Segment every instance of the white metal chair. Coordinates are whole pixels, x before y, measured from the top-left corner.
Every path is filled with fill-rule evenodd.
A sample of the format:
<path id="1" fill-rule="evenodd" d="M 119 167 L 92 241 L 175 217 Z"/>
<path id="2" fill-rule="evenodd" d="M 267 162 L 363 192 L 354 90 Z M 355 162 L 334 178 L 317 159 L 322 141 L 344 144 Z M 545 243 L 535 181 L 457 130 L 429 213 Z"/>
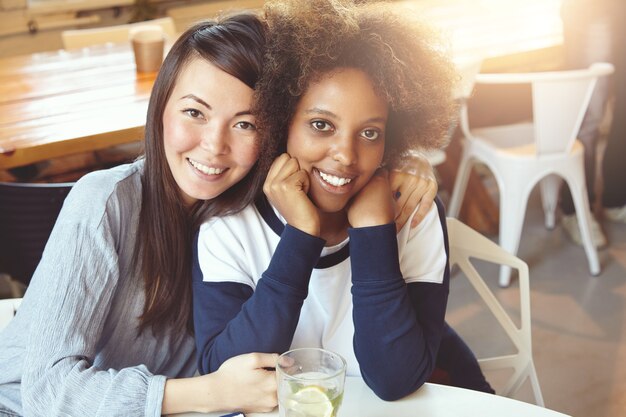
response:
<path id="1" fill-rule="evenodd" d="M 501 395 L 509 397 L 516 393 L 527 378 L 529 378 L 536 404 L 544 407 L 544 403 L 532 356 L 530 299 L 528 265 L 520 259 L 509 253 L 493 242 L 472 229 L 455 218 L 448 217 L 447 222 L 450 252 L 450 267 L 457 265 L 469 281 L 512 342 L 518 353 L 488 358 L 479 358 L 479 363 L 483 371 L 512 368 L 514 372 L 501 391 Z M 475 268 L 470 259 L 486 261 L 515 268 L 519 270 L 520 314 L 521 318 L 519 328 L 513 321 L 509 315 L 504 309 Z"/>
<path id="2" fill-rule="evenodd" d="M 22 299 L 20 298 L 14 298 L 10 299 L 0 299 L 0 332 L 5 328 L 15 315 L 18 308 L 21 303 Z"/>
<path id="3" fill-rule="evenodd" d="M 171 17 L 166 17 L 147 21 L 113 26 L 94 28 L 70 30 L 66 30 L 61 33 L 64 49 L 76 49 L 94 45 L 110 43 L 120 43 L 129 42 L 130 31 L 141 26 L 152 25 L 160 26 L 163 30 L 165 35 L 171 40 L 177 39 L 177 33 L 174 21 Z"/>
<path id="4" fill-rule="evenodd" d="M 613 65 L 605 63 L 597 63 L 586 69 L 565 71 L 501 74 L 477 74 L 476 84 L 530 84 L 532 88 L 533 121 L 529 122 L 470 130 L 466 103 L 462 105 L 460 125 L 464 135 L 464 149 L 448 210 L 449 216 L 458 216 L 473 161 L 483 162 L 492 171 L 499 187 L 500 199 L 500 222 L 499 245 L 512 254 L 517 253 L 529 194 L 536 184 L 540 181 L 546 228 L 554 228 L 560 178 L 565 180 L 572 194 L 588 260 L 591 275 L 599 275 L 600 269 L 597 252 L 592 242 L 590 223 L 590 212 L 585 181 L 582 144 L 575 138 L 579 129 L 598 77 L 605 76 L 613 72 Z M 508 286 L 510 282 L 510 268 L 503 266 L 500 271 L 499 285 Z"/>

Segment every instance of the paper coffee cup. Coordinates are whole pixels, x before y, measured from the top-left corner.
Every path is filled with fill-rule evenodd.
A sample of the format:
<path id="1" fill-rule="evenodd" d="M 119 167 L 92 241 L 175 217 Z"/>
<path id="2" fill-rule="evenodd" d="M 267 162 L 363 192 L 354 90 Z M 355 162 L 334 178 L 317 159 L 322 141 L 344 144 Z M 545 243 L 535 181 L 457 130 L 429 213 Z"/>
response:
<path id="1" fill-rule="evenodd" d="M 154 72 L 158 71 L 163 60 L 165 41 L 163 30 L 160 26 L 149 25 L 140 26 L 131 30 L 129 35 L 133 48 L 136 66 L 138 72 Z"/>

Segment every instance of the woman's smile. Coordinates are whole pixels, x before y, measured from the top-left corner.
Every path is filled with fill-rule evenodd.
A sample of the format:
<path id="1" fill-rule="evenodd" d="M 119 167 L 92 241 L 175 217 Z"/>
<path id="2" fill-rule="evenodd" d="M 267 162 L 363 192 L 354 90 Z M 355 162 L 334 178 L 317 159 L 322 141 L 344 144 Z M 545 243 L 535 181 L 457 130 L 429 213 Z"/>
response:
<path id="1" fill-rule="evenodd" d="M 388 114 L 387 102 L 377 95 L 370 79 L 363 71 L 352 68 L 342 68 L 328 74 L 310 85 L 299 101 L 290 126 L 286 152 L 298 160 L 300 167 L 309 173 L 311 182 L 308 194 L 313 202 L 322 212 L 336 213 L 344 210 L 352 197 L 358 193 L 369 181 L 382 162 L 385 146 L 385 131 Z"/>

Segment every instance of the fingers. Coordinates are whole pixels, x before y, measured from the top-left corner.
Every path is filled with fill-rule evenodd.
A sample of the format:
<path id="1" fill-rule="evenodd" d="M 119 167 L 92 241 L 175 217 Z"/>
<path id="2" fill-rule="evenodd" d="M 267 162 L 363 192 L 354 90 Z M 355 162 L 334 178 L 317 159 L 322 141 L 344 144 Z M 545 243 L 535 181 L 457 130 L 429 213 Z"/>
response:
<path id="1" fill-rule="evenodd" d="M 263 187 L 264 192 L 269 198 L 272 193 L 284 192 L 286 187 L 293 185 L 300 191 L 308 192 L 309 182 L 308 174 L 303 170 L 300 167 L 297 159 L 285 153 L 276 158 L 269 171 Z"/>
<path id="2" fill-rule="evenodd" d="M 273 410 L 278 404 L 277 390 L 278 386 L 277 379 L 274 372 L 267 372 L 267 374 L 256 386 L 261 392 L 262 399 L 255 408 L 254 410 L 248 410 L 251 412 L 269 412 Z"/>
<path id="3" fill-rule="evenodd" d="M 419 204 L 419 207 L 412 220 L 410 227 L 415 228 L 426 216 L 430 210 L 433 204 L 437 194 L 438 189 L 437 182 L 432 179 L 427 179 L 428 187 L 427 191 L 423 195 Z"/>
<path id="4" fill-rule="evenodd" d="M 396 204 L 396 215 L 399 216 L 402 210 L 406 205 L 409 198 L 418 185 L 419 181 L 415 176 L 404 173 L 398 173 L 392 176 L 392 183 L 391 185 L 392 195 Z"/>
<path id="5" fill-rule="evenodd" d="M 250 353 L 239 355 L 226 360 L 216 372 L 204 376 L 215 378 L 220 381 L 219 386 L 223 391 L 221 397 L 228 408 L 240 409 L 245 412 L 270 412 L 277 404 L 277 381 L 274 369 L 279 355 L 274 353 Z"/>
<path id="6" fill-rule="evenodd" d="M 310 178 L 308 172 L 300 167 L 298 160 L 285 153 L 276 159 L 271 168 L 263 187 L 263 191 L 271 205 L 280 212 L 289 225 L 314 236 L 319 236 L 320 230 L 320 224 L 319 215 L 308 195 L 310 184 Z"/>
<path id="7" fill-rule="evenodd" d="M 396 191 L 395 195 L 399 196 L 394 208 L 396 213 L 395 219 L 396 227 L 397 232 L 402 229 L 408 220 L 412 213 L 412 210 L 407 209 L 407 202 L 409 201 L 409 197 L 415 193 L 411 193 L 409 196 L 407 191 L 403 195 L 401 191 Z"/>
<path id="8" fill-rule="evenodd" d="M 415 200 L 415 196 L 411 199 L 419 185 L 419 178 L 413 175 L 398 171 L 392 171 L 390 175 L 390 181 L 393 199 L 395 203 L 394 207 L 396 228 L 398 232 L 405 224 L 407 222 L 415 207 L 415 204 L 411 205 L 410 202 Z"/>
<path id="9" fill-rule="evenodd" d="M 393 178 L 397 188 L 391 188 L 396 202 L 396 222 L 397 230 L 400 230 L 408 220 L 418 206 L 418 209 L 411 222 L 411 227 L 414 228 L 422 221 L 431 208 L 438 191 L 437 181 L 429 177 L 420 177 L 400 172 L 396 172 Z"/>
<path id="10" fill-rule="evenodd" d="M 425 157 L 415 152 L 390 174 L 391 185 L 397 205 L 396 206 L 396 223 L 398 230 L 402 228 L 419 203 L 419 207 L 411 222 L 411 227 L 414 228 L 422 221 L 432 206 L 433 202 L 438 190 L 437 183 L 432 166 Z"/>
<path id="11" fill-rule="evenodd" d="M 295 364 L 295 360 L 291 357 L 287 356 L 283 356 L 278 358 L 277 365 L 278 365 L 283 368 L 288 368 L 294 365 Z"/>
<path id="12" fill-rule="evenodd" d="M 293 166 L 293 161 L 297 162 L 298 161 L 291 157 L 286 152 L 277 157 L 274 161 L 271 166 L 268 172 L 266 179 L 265 184 L 266 185 L 273 183 L 281 173 L 284 173 L 285 167 L 290 161 Z M 264 187 L 265 192 L 265 185 Z"/>
<path id="13" fill-rule="evenodd" d="M 250 362 L 251 367 L 256 368 L 275 368 L 279 355 L 275 353 L 260 353 L 256 352 L 249 354 L 251 363 Z"/>
<path id="14" fill-rule="evenodd" d="M 368 182 L 352 199 L 346 208 L 349 222 L 351 226 L 356 228 L 373 226 L 391 223 L 395 217 L 395 204 L 391 197 L 391 190 L 389 182 L 387 169 L 378 169 Z"/>

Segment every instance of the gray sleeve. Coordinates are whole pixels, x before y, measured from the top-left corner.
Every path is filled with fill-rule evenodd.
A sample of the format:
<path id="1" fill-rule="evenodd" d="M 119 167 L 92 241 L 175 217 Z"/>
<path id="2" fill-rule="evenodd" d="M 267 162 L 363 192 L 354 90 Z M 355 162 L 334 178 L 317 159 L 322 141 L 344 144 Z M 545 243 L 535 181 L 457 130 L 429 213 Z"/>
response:
<path id="1" fill-rule="evenodd" d="M 24 416 L 160 416 L 165 377 L 152 375 L 146 367 L 142 365 L 119 369 L 98 369 L 93 365 L 101 335 L 119 279 L 118 256 L 111 226 L 113 214 L 107 214 L 107 196 L 99 196 L 98 181 L 88 180 L 76 185 L 68 197 L 56 224 L 27 294 L 32 314 L 21 385 Z"/>

